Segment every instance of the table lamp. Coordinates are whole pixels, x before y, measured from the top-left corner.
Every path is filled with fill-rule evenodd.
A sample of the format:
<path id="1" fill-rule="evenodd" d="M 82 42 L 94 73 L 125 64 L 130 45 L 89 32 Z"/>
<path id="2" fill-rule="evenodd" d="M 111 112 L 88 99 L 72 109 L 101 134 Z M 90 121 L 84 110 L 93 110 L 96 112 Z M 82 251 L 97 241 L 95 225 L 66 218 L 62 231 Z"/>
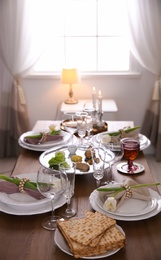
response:
<path id="1" fill-rule="evenodd" d="M 62 69 L 61 82 L 64 84 L 68 84 L 70 85 L 69 94 L 69 98 L 64 102 L 67 104 L 76 104 L 78 101 L 73 98 L 73 95 L 72 84 L 75 84 L 79 82 L 79 80 L 78 73 L 76 68 L 71 68 L 73 69 Z"/>

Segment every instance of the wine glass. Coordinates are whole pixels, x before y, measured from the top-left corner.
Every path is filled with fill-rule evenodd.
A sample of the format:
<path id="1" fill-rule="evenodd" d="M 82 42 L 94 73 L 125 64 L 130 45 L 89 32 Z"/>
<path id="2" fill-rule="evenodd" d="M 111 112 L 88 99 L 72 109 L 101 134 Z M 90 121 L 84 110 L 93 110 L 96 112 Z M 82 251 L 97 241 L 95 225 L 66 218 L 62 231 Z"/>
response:
<path id="1" fill-rule="evenodd" d="M 97 147 L 93 148 L 95 147 L 91 148 L 92 161 L 93 167 L 93 176 L 96 180 L 96 184 L 98 188 L 99 187 L 102 179 L 103 179 L 104 175 L 105 166 L 105 162 L 104 157 L 105 159 L 105 153 L 104 149 L 102 149 L 99 147 Z"/>
<path id="2" fill-rule="evenodd" d="M 59 171 L 53 171 L 55 170 L 48 168 L 43 167 L 45 166 L 41 166 L 38 171 L 37 178 L 37 187 L 40 193 L 45 197 L 51 199 L 52 214 L 51 216 L 44 219 L 42 223 L 42 225 L 45 229 L 50 230 L 55 230 L 57 226 L 56 223 L 57 219 L 58 219 L 62 218 L 60 216 L 56 216 L 54 212 L 54 202 L 65 192 L 67 180 L 67 177 L 64 176 L 63 180 Z"/>
<path id="3" fill-rule="evenodd" d="M 75 163 L 70 160 L 66 160 L 66 161 L 59 164 L 59 169 L 62 176 L 67 176 L 67 187 L 65 191 L 64 195 L 66 198 L 67 203 L 67 207 L 65 211 L 62 214 L 62 216 L 66 218 L 70 218 L 74 216 L 77 212 L 75 209 L 71 208 L 71 199 L 74 194 L 75 184 L 75 177 L 76 167 L 76 163 Z"/>
<path id="4" fill-rule="evenodd" d="M 122 168 L 124 170 L 128 173 L 133 173 L 138 170 L 138 166 L 133 163 L 133 162 L 138 155 L 140 150 L 140 141 L 136 139 L 132 138 L 124 138 L 121 140 L 121 144 L 123 151 L 124 157 L 128 160 L 127 164 L 123 165 Z"/>
<path id="5" fill-rule="evenodd" d="M 77 118 L 76 114 L 73 113 L 69 118 L 62 121 L 62 125 L 65 130 L 70 133 L 71 133 L 72 137 L 72 145 L 74 140 L 74 135 L 77 131 L 77 127 L 78 121 L 77 122 L 78 116 Z"/>
<path id="6" fill-rule="evenodd" d="M 112 182 L 113 177 L 112 176 L 112 166 L 117 160 L 116 155 L 113 151 L 111 146 L 108 147 L 110 148 L 107 148 L 101 144 L 100 143 L 99 149 L 99 153 L 103 148 L 104 152 L 101 152 L 100 157 L 101 155 L 101 159 L 105 162 L 105 166 L 104 175 L 106 174 L 106 181 L 105 179 L 102 183 L 101 181 L 101 185 L 106 185 L 110 183 L 108 182 Z"/>
<path id="7" fill-rule="evenodd" d="M 90 138 L 90 134 L 93 129 L 93 119 L 91 115 L 87 115 L 85 119 L 86 124 L 87 136 L 88 141 Z"/>
<path id="8" fill-rule="evenodd" d="M 101 141 L 101 144 L 100 144 L 105 150 L 108 156 L 108 154 L 112 157 L 105 156 L 106 161 L 109 165 L 109 168 L 105 170 L 107 177 L 107 181 L 104 182 L 104 185 L 108 184 L 108 183 L 113 181 L 113 174 L 112 167 L 115 162 L 116 164 L 116 162 L 121 160 L 123 156 L 123 149 L 118 148 L 115 143 L 105 143 Z M 112 155 L 113 153 L 113 157 Z"/>

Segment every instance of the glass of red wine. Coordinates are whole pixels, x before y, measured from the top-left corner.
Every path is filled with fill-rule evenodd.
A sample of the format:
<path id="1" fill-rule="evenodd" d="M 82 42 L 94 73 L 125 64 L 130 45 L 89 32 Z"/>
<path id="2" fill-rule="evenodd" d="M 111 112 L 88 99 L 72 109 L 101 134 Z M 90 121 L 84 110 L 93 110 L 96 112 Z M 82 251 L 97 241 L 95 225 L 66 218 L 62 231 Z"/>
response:
<path id="1" fill-rule="evenodd" d="M 129 173 L 134 173 L 138 170 L 138 166 L 133 163 L 133 162 L 136 158 L 138 155 L 140 151 L 140 141 L 136 139 L 132 138 L 123 138 L 121 141 L 121 145 L 123 150 L 124 158 L 125 158 L 129 161 L 126 162 L 128 163 L 123 165 L 123 170 L 124 170 Z"/>

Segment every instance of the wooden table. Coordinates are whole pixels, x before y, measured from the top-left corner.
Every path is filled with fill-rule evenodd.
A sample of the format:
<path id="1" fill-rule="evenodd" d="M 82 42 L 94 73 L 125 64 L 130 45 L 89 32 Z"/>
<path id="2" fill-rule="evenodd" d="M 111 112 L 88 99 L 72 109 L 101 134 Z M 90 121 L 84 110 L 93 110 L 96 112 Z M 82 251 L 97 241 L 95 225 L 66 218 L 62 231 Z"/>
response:
<path id="1" fill-rule="evenodd" d="M 0 259 L 5 260 L 70 260 L 74 259 L 73 257 L 68 255 L 61 251 L 58 247 L 54 245 L 54 232 L 43 229 L 41 224 L 43 219 L 51 214 L 51 212 L 42 214 L 27 216 L 19 216 L 6 214 L 1 212 L 0 215 Z M 122 227 L 126 235 L 126 247 L 115 254 L 109 257 L 103 259 L 119 260 L 117 259 L 126 260 L 157 260 L 161 259 L 161 212 L 159 214 L 147 220 L 135 221 L 121 221 L 117 220 L 118 225 Z M 72 206 L 76 208 L 78 212 L 77 215 L 81 217 L 85 209 L 92 210 L 89 201 L 89 194 L 96 188 L 94 179 L 92 174 L 84 175 L 76 175 L 76 184 L 75 193 L 72 202 Z M 21 154 L 18 159 L 14 170 L 12 174 L 14 175 L 22 173 L 30 173 L 37 172 L 39 165 L 38 159 L 41 152 L 37 152 L 23 149 Z M 140 154 L 136 161 L 144 165 L 145 169 L 143 173 L 133 176 L 133 178 L 140 183 L 150 183 L 154 181 L 147 163 L 142 152 Z M 126 176 L 117 172 L 115 164 L 113 167 L 114 179 L 118 181 L 125 179 Z M 63 207 L 56 210 L 59 215 L 66 206 L 65 204 Z M 154 186 L 153 190 L 158 190 Z"/>

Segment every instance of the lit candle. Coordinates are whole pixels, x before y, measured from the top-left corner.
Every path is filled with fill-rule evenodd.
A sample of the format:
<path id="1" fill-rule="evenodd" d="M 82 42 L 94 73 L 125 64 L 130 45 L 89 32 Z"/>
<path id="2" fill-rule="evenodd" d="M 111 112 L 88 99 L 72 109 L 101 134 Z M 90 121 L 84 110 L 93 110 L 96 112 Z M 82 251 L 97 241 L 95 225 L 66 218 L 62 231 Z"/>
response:
<path id="1" fill-rule="evenodd" d="M 96 111 L 96 91 L 94 86 L 93 89 L 92 95 L 93 103 L 93 107 Z"/>
<path id="2" fill-rule="evenodd" d="M 102 113 L 102 97 L 101 90 L 99 90 L 98 97 L 98 111 Z"/>

